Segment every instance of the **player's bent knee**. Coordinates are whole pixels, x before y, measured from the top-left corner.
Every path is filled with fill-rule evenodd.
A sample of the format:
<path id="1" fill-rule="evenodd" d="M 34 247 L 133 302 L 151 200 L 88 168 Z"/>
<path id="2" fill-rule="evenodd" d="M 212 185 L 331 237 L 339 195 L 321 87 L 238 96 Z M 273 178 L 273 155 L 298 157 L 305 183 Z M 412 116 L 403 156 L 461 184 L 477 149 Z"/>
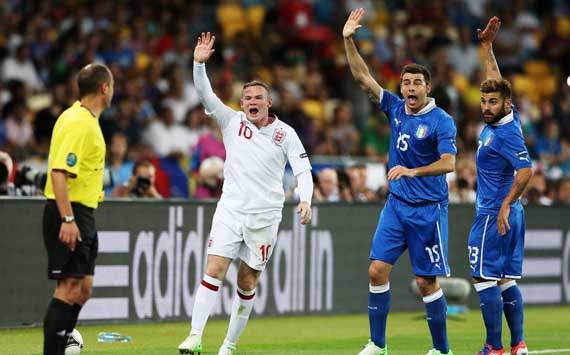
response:
<path id="1" fill-rule="evenodd" d="M 437 280 L 435 276 L 416 276 L 416 283 L 422 294 L 423 296 L 428 295 L 436 291 L 439 287 L 437 283 Z"/>
<path id="2" fill-rule="evenodd" d="M 252 268 L 246 264 L 242 261 L 239 268 L 238 273 L 238 286 L 241 290 L 248 291 L 255 289 L 257 285 L 258 280 L 261 274 L 261 271 L 256 270 Z"/>
<path id="3" fill-rule="evenodd" d="M 77 303 L 80 297 L 82 280 L 74 278 L 67 278 L 65 279 L 59 280 L 56 289 L 55 294 L 56 298 L 60 299 L 70 304 Z"/>
<path id="4" fill-rule="evenodd" d="M 211 277 L 215 278 L 219 280 L 223 280 L 229 266 L 231 260 L 223 257 L 213 255 L 209 255 L 208 258 L 205 274 Z"/>
<path id="5" fill-rule="evenodd" d="M 389 272 L 388 268 L 384 267 L 381 263 L 376 263 L 374 262 L 370 264 L 368 272 L 371 283 L 371 284 L 376 285 L 381 285 L 386 284 L 389 280 Z"/>
<path id="6" fill-rule="evenodd" d="M 255 279 L 239 280 L 238 278 L 238 288 L 244 291 L 250 291 L 256 288 L 256 281 Z"/>
<path id="7" fill-rule="evenodd" d="M 84 304 L 91 298 L 92 294 L 92 287 L 82 287 L 81 291 L 79 295 L 79 298 L 77 303 L 82 304 Z"/>

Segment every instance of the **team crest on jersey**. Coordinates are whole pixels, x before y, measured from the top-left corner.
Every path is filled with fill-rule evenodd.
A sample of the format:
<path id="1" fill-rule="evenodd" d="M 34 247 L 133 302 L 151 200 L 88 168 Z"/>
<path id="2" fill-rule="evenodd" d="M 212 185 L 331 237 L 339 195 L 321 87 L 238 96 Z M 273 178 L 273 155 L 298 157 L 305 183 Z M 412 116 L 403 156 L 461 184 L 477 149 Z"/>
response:
<path id="1" fill-rule="evenodd" d="M 415 135 L 418 139 L 422 139 L 425 138 L 428 134 L 428 128 L 426 125 L 422 124 L 418 126 L 416 132 L 415 131 Z"/>
<path id="2" fill-rule="evenodd" d="M 276 128 L 273 135 L 273 141 L 276 145 L 280 146 L 283 142 L 285 138 L 286 134 L 285 130 L 284 130 L 280 128 Z"/>

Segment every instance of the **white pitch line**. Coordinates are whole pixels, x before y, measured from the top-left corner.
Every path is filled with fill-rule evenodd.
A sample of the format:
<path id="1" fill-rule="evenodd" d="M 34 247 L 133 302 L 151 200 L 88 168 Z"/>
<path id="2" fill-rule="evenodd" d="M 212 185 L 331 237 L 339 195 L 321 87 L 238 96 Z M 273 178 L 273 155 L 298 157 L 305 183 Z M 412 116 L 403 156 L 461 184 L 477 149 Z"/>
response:
<path id="1" fill-rule="evenodd" d="M 547 350 L 543 350 L 529 351 L 529 354 L 542 354 L 559 353 L 569 353 L 570 355 L 570 349 L 545 349 Z"/>

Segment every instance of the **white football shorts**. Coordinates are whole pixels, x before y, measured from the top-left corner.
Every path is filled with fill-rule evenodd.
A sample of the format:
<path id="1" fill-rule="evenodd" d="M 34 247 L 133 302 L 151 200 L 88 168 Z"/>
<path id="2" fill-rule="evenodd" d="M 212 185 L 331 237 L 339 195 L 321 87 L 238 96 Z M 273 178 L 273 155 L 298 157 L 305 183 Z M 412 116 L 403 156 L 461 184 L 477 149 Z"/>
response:
<path id="1" fill-rule="evenodd" d="M 278 229 L 281 219 L 281 210 L 254 214 L 247 214 L 230 210 L 218 205 L 213 218 L 208 244 L 207 255 L 216 255 L 234 259 L 238 257 L 252 268 L 259 271 L 263 271 L 276 245 Z"/>

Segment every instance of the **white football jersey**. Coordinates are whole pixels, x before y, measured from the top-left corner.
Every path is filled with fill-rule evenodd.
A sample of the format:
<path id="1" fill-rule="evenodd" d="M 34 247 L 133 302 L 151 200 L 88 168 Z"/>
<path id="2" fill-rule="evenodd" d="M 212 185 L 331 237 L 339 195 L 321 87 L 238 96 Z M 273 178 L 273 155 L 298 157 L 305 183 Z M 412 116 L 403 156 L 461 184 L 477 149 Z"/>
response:
<path id="1" fill-rule="evenodd" d="M 219 204 L 227 208 L 247 213 L 258 213 L 282 209 L 284 201 L 283 178 L 286 164 L 288 160 L 295 176 L 311 168 L 307 153 L 294 129 L 274 116 L 270 116 L 270 123 L 266 126 L 259 129 L 247 119 L 245 113 L 241 111 L 235 111 L 219 101 L 212 107 L 207 107 L 206 114 L 215 118 L 221 128 L 226 152 L 226 160 L 224 166 L 224 176 L 223 191 Z"/>
<path id="2" fill-rule="evenodd" d="M 273 211 L 281 211 L 284 201 L 283 179 L 286 162 L 289 161 L 295 176 L 311 168 L 308 156 L 299 138 L 293 128 L 281 121 L 276 117 L 272 117 L 268 125 L 259 129 L 252 123 L 248 121 L 244 112 L 234 110 L 225 105 L 221 101 L 213 92 L 206 73 L 205 64 L 195 62 L 193 73 L 196 89 L 207 114 L 215 119 L 221 128 L 226 152 L 226 160 L 224 166 L 224 181 L 222 195 L 218 204 L 226 208 L 244 213 L 259 213 Z"/>

